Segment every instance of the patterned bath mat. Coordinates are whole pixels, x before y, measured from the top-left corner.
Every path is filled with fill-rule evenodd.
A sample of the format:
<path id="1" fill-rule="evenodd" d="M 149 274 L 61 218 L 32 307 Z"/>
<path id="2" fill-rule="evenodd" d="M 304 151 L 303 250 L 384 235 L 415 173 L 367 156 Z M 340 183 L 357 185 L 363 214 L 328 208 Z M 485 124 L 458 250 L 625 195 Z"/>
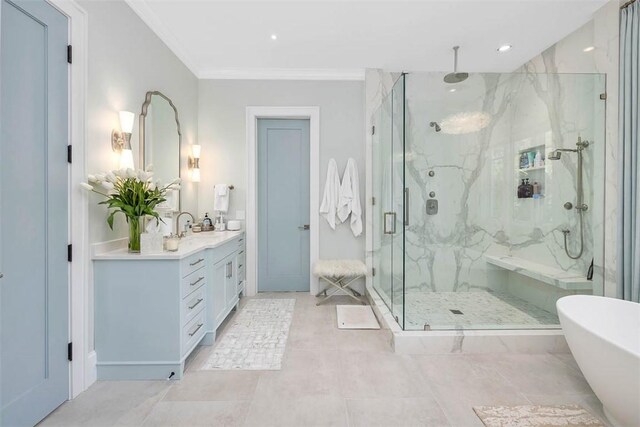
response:
<path id="1" fill-rule="evenodd" d="M 482 406 L 473 408 L 476 414 L 487 427 L 561 427 L 603 427 L 604 424 L 579 405 L 523 405 L 521 406 Z"/>
<path id="2" fill-rule="evenodd" d="M 295 299 L 265 299 L 251 299 L 236 316 L 229 328 L 220 341 L 216 343 L 211 355 L 201 370 L 280 370 L 295 304 Z"/>

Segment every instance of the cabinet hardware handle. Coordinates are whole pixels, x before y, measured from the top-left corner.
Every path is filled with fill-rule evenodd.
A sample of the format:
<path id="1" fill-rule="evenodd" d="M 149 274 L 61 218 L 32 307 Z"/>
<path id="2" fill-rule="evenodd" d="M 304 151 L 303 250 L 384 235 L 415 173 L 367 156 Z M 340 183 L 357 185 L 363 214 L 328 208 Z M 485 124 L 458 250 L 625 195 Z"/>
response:
<path id="1" fill-rule="evenodd" d="M 242 268 L 243 266 L 243 264 L 239 264 L 238 268 Z"/>
<path id="2" fill-rule="evenodd" d="M 238 242 L 241 242 L 245 239 L 242 238 L 238 240 L 240 241 Z"/>
<path id="3" fill-rule="evenodd" d="M 239 254 L 243 254 L 244 252 L 244 250 L 243 250 L 239 252 Z"/>
<path id="4" fill-rule="evenodd" d="M 200 324 L 198 324 L 194 331 L 189 333 L 188 335 L 192 337 L 193 336 L 198 332 L 203 325 L 201 322 Z"/>
<path id="5" fill-rule="evenodd" d="M 194 286 L 200 282 L 204 279 L 204 277 L 200 277 L 194 282 L 190 283 L 190 286 Z"/>
<path id="6" fill-rule="evenodd" d="M 202 298 L 201 298 L 197 300 L 196 303 L 191 306 L 189 306 L 190 311 L 191 310 L 193 309 L 200 304 L 203 300 Z"/>
<path id="7" fill-rule="evenodd" d="M 192 263 L 190 263 L 190 266 L 194 266 L 198 264 L 203 261 L 205 260 L 201 258 L 202 259 L 199 259 L 196 261 Z"/>

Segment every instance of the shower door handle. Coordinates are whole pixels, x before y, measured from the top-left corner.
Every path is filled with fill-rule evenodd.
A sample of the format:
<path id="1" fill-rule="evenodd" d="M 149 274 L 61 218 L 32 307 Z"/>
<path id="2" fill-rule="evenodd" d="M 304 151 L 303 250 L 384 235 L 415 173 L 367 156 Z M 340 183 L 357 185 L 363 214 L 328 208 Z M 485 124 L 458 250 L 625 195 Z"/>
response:
<path id="1" fill-rule="evenodd" d="M 405 188 L 404 191 L 404 226 L 409 226 L 409 197 L 410 193 L 409 192 L 409 188 Z"/>
<path id="2" fill-rule="evenodd" d="M 395 234 L 396 230 L 396 222 L 397 216 L 396 212 L 386 212 L 384 213 L 383 224 L 383 233 L 386 234 Z M 391 218 L 391 227 L 389 227 L 389 222 L 390 224 L 389 218 Z"/>

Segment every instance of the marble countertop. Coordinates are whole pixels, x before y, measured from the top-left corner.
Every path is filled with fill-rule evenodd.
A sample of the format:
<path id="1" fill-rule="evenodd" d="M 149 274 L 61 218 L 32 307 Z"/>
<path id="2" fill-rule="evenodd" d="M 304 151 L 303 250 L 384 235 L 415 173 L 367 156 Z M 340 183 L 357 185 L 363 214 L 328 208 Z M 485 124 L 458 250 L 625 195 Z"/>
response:
<path id="1" fill-rule="evenodd" d="M 489 263 L 506 270 L 515 272 L 565 290 L 593 290 L 593 282 L 588 280 L 585 276 L 581 276 L 574 272 L 569 272 L 558 269 L 519 258 L 510 256 L 500 256 L 484 255 L 485 260 Z"/>
<path id="2" fill-rule="evenodd" d="M 172 252 L 167 251 L 157 254 L 135 254 L 129 253 L 126 246 L 128 240 L 124 239 L 94 245 L 92 259 L 95 260 L 163 260 L 167 259 L 174 260 L 181 259 L 193 254 L 204 249 L 214 248 L 222 245 L 244 234 L 244 231 L 231 231 L 217 232 L 213 231 L 194 234 L 180 240 L 178 251 Z"/>

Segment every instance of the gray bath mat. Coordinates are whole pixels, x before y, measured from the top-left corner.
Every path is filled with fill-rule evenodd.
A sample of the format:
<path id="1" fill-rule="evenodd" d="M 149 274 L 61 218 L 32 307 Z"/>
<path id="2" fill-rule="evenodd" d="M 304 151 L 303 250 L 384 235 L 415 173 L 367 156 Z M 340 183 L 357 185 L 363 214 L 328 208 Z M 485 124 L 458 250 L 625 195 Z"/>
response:
<path id="1" fill-rule="evenodd" d="M 473 408 L 476 414 L 487 427 L 591 427 L 603 427 L 604 424 L 579 405 L 523 405 L 521 406 L 482 406 Z"/>
<path id="2" fill-rule="evenodd" d="M 236 316 L 228 330 L 214 348 L 202 370 L 280 370 L 285 349 L 295 304 L 295 299 L 264 299 L 251 299 Z"/>

